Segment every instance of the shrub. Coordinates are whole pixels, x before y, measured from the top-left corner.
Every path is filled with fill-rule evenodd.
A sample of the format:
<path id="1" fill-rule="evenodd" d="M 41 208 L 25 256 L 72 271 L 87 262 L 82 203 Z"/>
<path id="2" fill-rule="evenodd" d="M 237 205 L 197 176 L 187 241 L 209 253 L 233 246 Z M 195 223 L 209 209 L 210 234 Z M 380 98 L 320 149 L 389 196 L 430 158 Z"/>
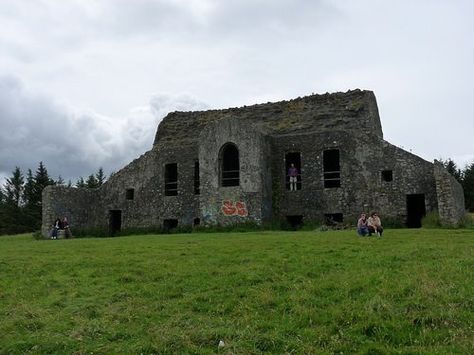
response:
<path id="1" fill-rule="evenodd" d="M 422 227 L 427 228 L 437 228 L 441 227 L 441 223 L 438 211 L 434 209 L 434 211 L 427 213 L 422 219 L 421 224 L 422 222 Z"/>

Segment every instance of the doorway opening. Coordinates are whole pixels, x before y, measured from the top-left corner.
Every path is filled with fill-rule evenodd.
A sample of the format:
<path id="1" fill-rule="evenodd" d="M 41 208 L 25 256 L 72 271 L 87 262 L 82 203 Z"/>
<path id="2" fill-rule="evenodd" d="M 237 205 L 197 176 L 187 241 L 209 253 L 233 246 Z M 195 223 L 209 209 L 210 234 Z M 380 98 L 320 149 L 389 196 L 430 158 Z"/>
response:
<path id="1" fill-rule="evenodd" d="M 292 230 L 296 230 L 300 228 L 303 224 L 303 216 L 301 215 L 288 215 L 290 216 L 286 216 L 286 220 Z"/>
<path id="2" fill-rule="evenodd" d="M 407 207 L 407 218 L 406 223 L 407 227 L 412 228 L 421 228 L 421 219 L 425 216 L 426 212 L 425 201 L 425 194 L 410 194 L 406 195 Z"/>
<path id="3" fill-rule="evenodd" d="M 116 233 L 121 231 L 122 217 L 122 211 L 120 210 L 110 210 L 109 213 L 109 234 L 113 237 Z"/>
<path id="4" fill-rule="evenodd" d="M 286 153 L 285 158 L 286 185 L 286 190 L 301 190 L 302 185 L 301 184 L 301 152 L 289 152 L 291 153 Z M 290 168 L 296 168 L 296 183 L 291 181 L 290 174 Z"/>
<path id="5" fill-rule="evenodd" d="M 176 219 L 165 219 L 163 222 L 163 229 L 165 232 L 169 232 L 176 228 L 177 228 L 178 224 L 178 220 Z"/>

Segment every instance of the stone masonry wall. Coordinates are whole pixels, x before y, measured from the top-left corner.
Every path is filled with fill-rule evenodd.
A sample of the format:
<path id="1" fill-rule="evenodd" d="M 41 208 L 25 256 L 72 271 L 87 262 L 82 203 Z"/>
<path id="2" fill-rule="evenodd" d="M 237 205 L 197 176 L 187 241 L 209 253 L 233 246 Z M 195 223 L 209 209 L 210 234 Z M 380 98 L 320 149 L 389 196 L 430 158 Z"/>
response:
<path id="1" fill-rule="evenodd" d="M 98 189 L 74 188 L 69 188 L 61 186 L 48 186 L 43 190 L 42 197 L 42 236 L 47 237 L 51 229 L 53 223 L 57 217 L 62 218 L 67 216 L 72 232 L 78 228 L 89 228 L 98 227 L 94 223 L 95 217 L 100 210 L 98 207 Z"/>
<path id="2" fill-rule="evenodd" d="M 343 213 L 344 221 L 351 223 L 356 220 L 360 212 L 378 211 L 382 216 L 398 220 L 401 224 L 406 222 L 407 215 L 406 194 L 424 194 L 427 211 L 436 209 L 437 204 L 431 163 L 425 161 L 388 143 L 373 135 L 348 132 L 335 131 L 331 133 L 273 137 L 273 153 L 272 162 L 274 215 L 279 218 L 294 215 L 301 215 L 306 219 L 322 220 L 325 214 Z M 340 153 L 341 186 L 336 188 L 325 188 L 323 176 L 323 152 L 328 149 L 338 149 Z M 286 186 L 285 155 L 290 152 L 301 152 L 302 189 L 298 191 L 289 191 Z M 383 170 L 392 170 L 393 180 L 389 182 L 383 181 L 381 175 Z"/>
<path id="3" fill-rule="evenodd" d="M 466 213 L 465 208 L 464 194 L 462 187 L 459 183 L 443 166 L 439 161 L 435 161 L 434 168 L 434 175 L 436 183 L 436 188 L 438 200 L 438 210 L 440 218 L 442 224 L 448 226 L 457 226 Z"/>
<path id="4" fill-rule="evenodd" d="M 263 220 L 270 217 L 271 205 L 271 192 L 270 165 L 267 156 L 269 149 L 269 141 L 262 133 L 257 131 L 251 126 L 246 125 L 235 119 L 229 119 L 211 124 L 200 134 L 199 158 L 201 170 L 201 179 L 200 214 L 203 219 L 203 224 L 233 224 L 248 221 L 253 221 L 259 223 Z M 220 150 L 227 143 L 232 143 L 236 145 L 239 152 L 240 170 L 240 186 L 222 187 L 220 183 L 220 162 L 219 158 Z"/>

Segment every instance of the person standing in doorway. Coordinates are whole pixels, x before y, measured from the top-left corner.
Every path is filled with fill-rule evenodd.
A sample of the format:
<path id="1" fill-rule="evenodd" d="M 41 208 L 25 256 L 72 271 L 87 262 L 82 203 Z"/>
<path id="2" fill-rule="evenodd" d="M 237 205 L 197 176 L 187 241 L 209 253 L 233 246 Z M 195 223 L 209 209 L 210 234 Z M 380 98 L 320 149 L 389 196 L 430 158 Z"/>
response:
<path id="1" fill-rule="evenodd" d="M 290 187 L 290 191 L 296 191 L 297 189 L 297 184 L 298 170 L 294 165 L 294 163 L 291 163 L 290 167 L 288 170 L 289 181 Z"/>

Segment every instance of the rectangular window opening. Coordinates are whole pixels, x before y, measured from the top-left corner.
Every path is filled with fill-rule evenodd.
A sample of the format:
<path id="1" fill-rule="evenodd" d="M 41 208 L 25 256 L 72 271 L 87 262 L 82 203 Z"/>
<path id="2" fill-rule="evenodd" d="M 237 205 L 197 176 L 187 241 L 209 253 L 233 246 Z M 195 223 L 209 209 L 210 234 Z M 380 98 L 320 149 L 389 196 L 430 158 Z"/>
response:
<path id="1" fill-rule="evenodd" d="M 194 218 L 193 223 L 194 226 L 199 226 L 200 224 L 200 218 Z"/>
<path id="2" fill-rule="evenodd" d="M 338 149 L 332 149 L 323 151 L 323 168 L 324 188 L 335 188 L 340 187 L 341 182 L 340 173 L 340 155 Z"/>
<path id="3" fill-rule="evenodd" d="M 301 163 L 301 152 L 290 152 L 285 154 L 285 164 L 286 180 L 285 178 L 286 185 L 286 189 L 292 191 L 301 190 L 302 186 Z"/>
<path id="4" fill-rule="evenodd" d="M 165 196 L 177 196 L 178 194 L 178 178 L 177 163 L 171 163 L 165 165 Z"/>
<path id="5" fill-rule="evenodd" d="M 383 170 L 381 173 L 381 175 L 382 181 L 386 182 L 390 182 L 393 181 L 393 174 L 392 170 Z"/>
<path id="6" fill-rule="evenodd" d="M 134 189 L 132 188 L 128 188 L 130 189 L 126 189 L 126 200 L 134 200 Z"/>
<path id="7" fill-rule="evenodd" d="M 199 168 L 199 161 L 196 161 L 194 167 L 194 193 L 195 195 L 199 195 L 200 193 L 200 180 L 199 173 L 200 175 Z"/>

